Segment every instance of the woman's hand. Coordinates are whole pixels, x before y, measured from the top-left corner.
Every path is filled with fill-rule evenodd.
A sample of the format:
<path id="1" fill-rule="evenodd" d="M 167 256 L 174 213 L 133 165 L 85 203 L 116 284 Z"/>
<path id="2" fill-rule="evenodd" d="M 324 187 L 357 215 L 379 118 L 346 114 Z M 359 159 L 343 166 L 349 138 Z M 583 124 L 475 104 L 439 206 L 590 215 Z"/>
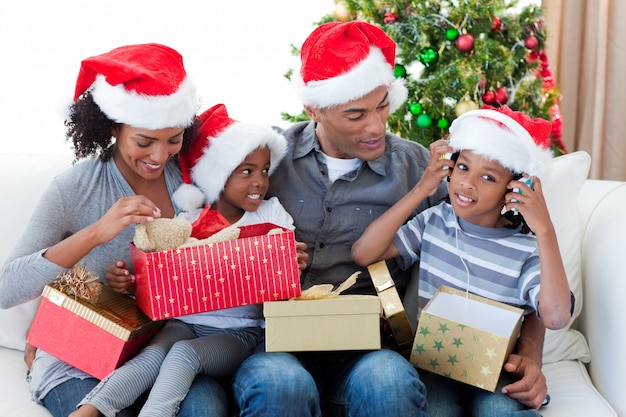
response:
<path id="1" fill-rule="evenodd" d="M 105 215 L 92 225 L 95 229 L 101 243 L 106 243 L 113 239 L 123 230 L 131 224 L 148 223 L 161 216 L 161 211 L 151 200 L 144 196 L 140 195 L 120 198 L 105 214 Z"/>
<path id="2" fill-rule="evenodd" d="M 150 222 L 161 216 L 160 209 L 150 200 L 144 196 L 121 197 L 100 219 L 47 249 L 43 256 L 52 262 L 69 269 L 78 262 L 94 248 L 110 241 L 131 224 L 144 223 Z"/>

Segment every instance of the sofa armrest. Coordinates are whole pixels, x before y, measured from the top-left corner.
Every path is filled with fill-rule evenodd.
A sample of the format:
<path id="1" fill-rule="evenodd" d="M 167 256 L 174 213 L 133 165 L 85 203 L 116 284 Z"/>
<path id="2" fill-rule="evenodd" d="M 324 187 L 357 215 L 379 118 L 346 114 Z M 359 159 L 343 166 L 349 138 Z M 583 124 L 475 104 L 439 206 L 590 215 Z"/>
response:
<path id="1" fill-rule="evenodd" d="M 583 230 L 582 247 L 583 305 L 578 327 L 584 333 L 591 349 L 592 357 L 588 369 L 593 382 L 602 395 L 607 399 L 620 415 L 626 415 L 626 396 L 624 396 L 622 379 L 626 372 L 626 358 L 622 350 L 626 342 L 626 332 L 624 332 L 624 320 L 626 316 L 626 269 L 623 261 L 626 257 L 624 242 L 626 238 L 626 220 L 623 211 L 626 206 L 626 183 L 613 181 L 587 180 L 581 191 L 579 202 Z"/>

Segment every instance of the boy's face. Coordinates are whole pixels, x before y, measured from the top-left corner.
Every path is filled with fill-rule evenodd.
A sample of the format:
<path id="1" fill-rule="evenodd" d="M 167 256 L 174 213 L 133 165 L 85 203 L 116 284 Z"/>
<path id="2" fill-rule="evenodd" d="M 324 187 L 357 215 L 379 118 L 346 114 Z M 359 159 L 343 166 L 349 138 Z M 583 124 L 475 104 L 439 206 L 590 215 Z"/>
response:
<path id="1" fill-rule="evenodd" d="M 270 151 L 267 147 L 257 149 L 250 153 L 238 167 L 234 169 L 227 181 L 218 201 L 213 204 L 213 208 L 217 209 L 226 219 L 233 223 L 239 220 L 245 211 L 253 212 L 258 209 L 264 198 L 269 185 Z"/>
<path id="2" fill-rule="evenodd" d="M 317 124 L 316 133 L 323 152 L 332 157 L 344 159 L 358 158 L 364 161 L 370 161 L 378 158 L 383 155 L 385 148 L 386 125 L 389 114 L 388 88 L 384 85 L 373 90 L 361 98 L 331 108 L 321 109 L 309 106 L 305 106 L 307 113 Z"/>
<path id="3" fill-rule="evenodd" d="M 505 195 L 507 191 L 507 185 L 511 180 L 513 176 L 510 171 L 495 161 L 489 160 L 468 150 L 464 150 L 460 153 L 450 177 L 449 192 L 450 201 L 457 215 L 473 224 L 485 227 L 501 227 L 507 222 L 501 215 L 501 211 L 505 202 Z"/>

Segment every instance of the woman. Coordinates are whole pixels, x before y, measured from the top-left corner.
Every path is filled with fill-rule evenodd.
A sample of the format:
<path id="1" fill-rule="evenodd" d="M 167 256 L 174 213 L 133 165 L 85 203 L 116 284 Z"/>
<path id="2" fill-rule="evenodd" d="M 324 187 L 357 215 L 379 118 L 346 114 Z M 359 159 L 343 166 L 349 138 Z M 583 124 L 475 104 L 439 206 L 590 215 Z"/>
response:
<path id="1" fill-rule="evenodd" d="M 105 278 L 113 289 L 124 291 L 135 279 L 129 269 L 130 262 L 128 244 L 133 238 L 135 224 L 149 222 L 158 217 L 175 217 L 177 210 L 170 197 L 182 182 L 177 155 L 195 136 L 198 101 L 195 86 L 187 76 L 180 54 L 167 46 L 156 44 L 124 45 L 102 55 L 90 57 L 82 61 L 67 125 L 66 137 L 73 142 L 76 159 L 82 161 L 54 179 L 41 198 L 23 235 L 0 271 L 0 307 L 6 308 L 33 299 L 62 272 L 80 263 L 101 278 Z M 67 416 L 79 402 L 100 381 L 39 350 L 30 368 L 29 379 L 33 399 L 41 403 L 55 416 Z M 187 410 L 192 416 L 194 406 L 206 408 L 204 404 L 196 404 L 197 400 L 206 401 L 217 410 L 225 402 L 222 390 L 214 381 L 204 380 L 203 394 L 195 395 L 192 391 L 183 405 L 181 415 Z M 167 350 L 176 337 L 176 328 L 166 326 L 150 343 L 150 348 Z M 128 408 L 121 415 L 133 415 Z"/>

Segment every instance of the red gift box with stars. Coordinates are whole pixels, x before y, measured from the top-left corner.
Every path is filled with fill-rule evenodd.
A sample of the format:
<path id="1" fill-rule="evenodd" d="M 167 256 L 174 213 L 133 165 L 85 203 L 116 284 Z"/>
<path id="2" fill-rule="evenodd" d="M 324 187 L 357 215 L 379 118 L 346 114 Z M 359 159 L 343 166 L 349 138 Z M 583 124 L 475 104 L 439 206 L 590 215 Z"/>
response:
<path id="1" fill-rule="evenodd" d="M 102 379 L 137 353 L 160 328 L 163 322 L 153 321 L 138 308 L 136 301 L 128 296 L 115 292 L 105 285 L 97 302 L 93 303 L 65 293 L 47 284 L 42 293 L 41 301 L 29 332 L 28 339 L 29 343 L 98 379 Z"/>
<path id="2" fill-rule="evenodd" d="M 208 244 L 147 253 L 130 244 L 130 251 L 136 279 L 135 292 L 138 305 L 154 321 L 204 312 L 272 301 L 283 300 L 299 296 L 301 292 L 294 232 L 269 223 L 241 226 L 238 239 Z M 267 233 L 277 229 L 283 230 L 278 233 Z"/>

